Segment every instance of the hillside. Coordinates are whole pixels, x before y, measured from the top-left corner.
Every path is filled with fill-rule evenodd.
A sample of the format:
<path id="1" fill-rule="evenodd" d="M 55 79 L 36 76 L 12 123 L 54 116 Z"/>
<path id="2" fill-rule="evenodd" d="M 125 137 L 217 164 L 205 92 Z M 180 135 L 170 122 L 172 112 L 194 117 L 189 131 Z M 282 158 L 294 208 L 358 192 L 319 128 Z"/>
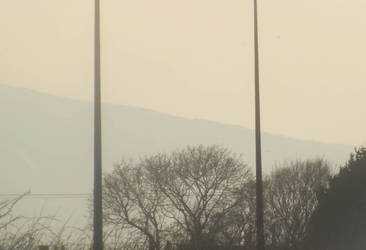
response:
<path id="1" fill-rule="evenodd" d="M 30 189 L 36 193 L 52 192 L 59 193 L 75 193 L 90 192 L 92 183 L 93 117 L 92 103 L 64 98 L 25 89 L 0 85 L 0 112 L 3 118 L 0 124 L 1 152 L 0 162 L 2 173 L 0 177 L 0 190 L 4 193 L 15 193 Z M 188 119 L 169 115 L 149 110 L 118 105 L 105 104 L 102 109 L 103 125 L 103 160 L 104 170 L 107 171 L 122 158 L 138 157 L 160 152 L 170 151 L 190 145 L 205 144 L 217 144 L 226 146 L 235 152 L 242 155 L 247 164 L 254 168 L 254 131 L 242 127 L 201 120 Z M 345 161 L 352 150 L 352 146 L 342 145 L 335 145 L 310 141 L 304 141 L 276 135 L 264 133 L 262 137 L 263 149 L 263 161 L 264 171 L 268 171 L 281 161 L 317 157 L 323 157 L 336 165 Z"/>

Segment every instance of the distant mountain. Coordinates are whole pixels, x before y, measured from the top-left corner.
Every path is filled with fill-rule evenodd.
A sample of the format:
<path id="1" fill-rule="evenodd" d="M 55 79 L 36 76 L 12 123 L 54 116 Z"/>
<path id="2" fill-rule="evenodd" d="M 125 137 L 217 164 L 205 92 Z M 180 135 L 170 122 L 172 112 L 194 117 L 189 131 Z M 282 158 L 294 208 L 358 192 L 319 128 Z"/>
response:
<path id="1" fill-rule="evenodd" d="M 21 193 L 29 189 L 34 194 L 60 194 L 91 193 L 93 176 L 93 105 L 89 102 L 63 98 L 26 89 L 0 85 L 0 200 L 8 197 L 3 194 Z M 124 158 L 141 157 L 159 152 L 168 152 L 191 145 L 204 144 L 204 145 L 217 144 L 225 146 L 234 152 L 242 155 L 246 163 L 254 170 L 255 145 L 254 144 L 254 131 L 242 127 L 201 120 L 181 118 L 150 110 L 125 106 L 104 104 L 102 108 L 103 144 L 103 169 L 108 172 L 115 163 Z M 336 145 L 292 139 L 287 137 L 263 133 L 262 138 L 264 171 L 268 172 L 279 163 L 288 160 L 322 157 L 335 165 L 343 163 L 348 157 L 353 147 L 346 145 Z M 30 216 L 39 216 L 39 214 L 56 214 L 61 222 L 70 219 L 69 224 L 80 227 L 90 219 L 88 196 L 57 197 L 52 196 L 27 196 L 16 208 L 15 213 Z"/>
<path id="2" fill-rule="evenodd" d="M 0 193 L 15 193 L 30 189 L 35 193 L 82 193 L 91 191 L 93 167 L 93 105 L 89 102 L 63 98 L 26 89 L 0 85 L 0 112 L 1 116 L 0 131 L 0 164 L 1 168 L 0 183 Z M 103 163 L 104 171 L 110 170 L 113 164 L 124 158 L 139 157 L 160 152 L 168 152 L 191 145 L 204 144 L 217 144 L 225 146 L 237 153 L 243 155 L 243 159 L 254 169 L 254 160 L 255 152 L 253 131 L 242 127 L 201 120 L 183 118 L 165 114 L 150 110 L 119 105 L 104 104 L 102 109 L 103 143 Z M 283 136 L 263 133 L 262 138 L 264 171 L 269 171 L 278 163 L 298 159 L 322 157 L 335 165 L 339 165 L 345 161 L 352 150 L 352 146 L 344 145 L 336 145 L 310 141 L 297 140 Z"/>

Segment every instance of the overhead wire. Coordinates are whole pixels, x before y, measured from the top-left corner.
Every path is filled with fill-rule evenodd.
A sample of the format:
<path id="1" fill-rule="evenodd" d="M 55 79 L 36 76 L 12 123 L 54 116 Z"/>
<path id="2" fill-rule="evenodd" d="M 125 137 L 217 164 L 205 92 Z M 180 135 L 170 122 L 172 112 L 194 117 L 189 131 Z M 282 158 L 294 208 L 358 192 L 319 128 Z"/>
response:
<path id="1" fill-rule="evenodd" d="M 48 198 L 57 199 L 76 198 L 83 199 L 91 197 L 92 194 L 90 193 L 28 193 L 30 194 L 25 194 L 23 198 L 26 199 L 33 199 Z M 24 194 L 7 193 L 3 193 L 1 194 L 0 195 L 0 199 L 3 198 L 13 198 L 18 197 L 23 195 Z"/>

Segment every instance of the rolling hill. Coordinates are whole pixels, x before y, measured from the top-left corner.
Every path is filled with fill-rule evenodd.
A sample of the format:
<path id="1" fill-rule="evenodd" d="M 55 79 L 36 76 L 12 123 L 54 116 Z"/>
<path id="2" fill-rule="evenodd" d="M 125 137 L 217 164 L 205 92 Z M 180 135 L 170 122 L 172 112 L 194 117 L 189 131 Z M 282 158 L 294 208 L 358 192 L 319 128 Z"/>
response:
<path id="1" fill-rule="evenodd" d="M 1 151 L 0 164 L 2 173 L 0 177 L 0 191 L 7 193 L 21 192 L 27 189 L 39 193 L 45 190 L 49 192 L 87 192 L 91 190 L 92 171 L 93 165 L 92 159 L 93 143 L 93 103 L 54 96 L 38 92 L 32 90 L 0 85 L 0 112 L 2 117 L 0 125 Z M 254 168 L 254 132 L 246 128 L 209 121 L 183 118 L 165 114 L 150 110 L 118 105 L 104 104 L 102 108 L 103 144 L 103 166 L 105 171 L 110 170 L 113 164 L 124 158 L 139 157 L 160 152 L 168 152 L 190 145 L 205 144 L 203 145 L 216 144 L 222 145 L 243 156 L 244 161 L 250 166 Z M 348 157 L 352 150 L 352 146 L 344 145 L 335 145 L 317 142 L 298 140 L 273 134 L 263 133 L 262 139 L 263 147 L 263 164 L 265 172 L 270 170 L 277 164 L 285 160 L 291 160 L 318 157 L 323 157 L 335 165 L 343 163 Z"/>
<path id="2" fill-rule="evenodd" d="M 89 102 L 64 98 L 27 89 L 0 85 L 0 112 L 1 116 L 0 131 L 0 194 L 19 193 L 29 190 L 33 193 L 65 194 L 74 193 L 91 193 L 92 188 L 93 158 L 93 105 Z M 141 157 L 160 152 L 168 152 L 190 145 L 205 144 L 203 145 L 218 144 L 227 147 L 234 152 L 242 155 L 245 162 L 254 170 L 254 131 L 246 128 L 209 121 L 183 118 L 145 109 L 118 105 L 104 104 L 102 108 L 103 160 L 104 171 L 109 171 L 113 165 L 123 158 Z M 267 133 L 262 134 L 264 172 L 268 172 L 279 163 L 292 160 L 319 157 L 323 157 L 335 166 L 344 162 L 352 150 L 352 146 L 344 145 L 335 145 L 310 141 L 305 141 Z M 25 210 L 39 211 L 42 206 L 45 211 L 61 211 L 65 214 L 71 214 L 79 218 L 87 214 L 87 203 L 85 199 L 55 199 L 50 198 L 22 200 L 21 207 L 22 214 Z"/>

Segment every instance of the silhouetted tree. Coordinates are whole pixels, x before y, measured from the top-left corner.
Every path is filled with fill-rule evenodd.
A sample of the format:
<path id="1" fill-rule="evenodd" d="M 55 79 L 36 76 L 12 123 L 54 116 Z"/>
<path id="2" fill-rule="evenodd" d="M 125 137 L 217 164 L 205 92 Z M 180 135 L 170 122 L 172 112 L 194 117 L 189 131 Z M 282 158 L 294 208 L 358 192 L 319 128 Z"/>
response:
<path id="1" fill-rule="evenodd" d="M 177 249 L 189 249 L 196 250 L 213 249 L 217 245 L 226 244 L 227 240 L 224 236 L 225 231 L 231 222 L 230 215 L 243 201 L 245 192 L 245 185 L 251 178 L 248 168 L 241 160 L 226 149 L 218 146 L 207 147 L 206 146 L 191 147 L 169 154 L 160 154 L 140 160 L 138 163 L 123 163 L 116 167 L 111 174 L 107 174 L 104 179 L 104 219 L 107 226 L 112 230 L 122 230 L 132 237 L 140 237 L 144 249 L 152 249 L 156 250 L 166 248 Z"/>
<path id="2" fill-rule="evenodd" d="M 286 249 L 296 250 L 301 248 L 304 239 L 306 235 L 306 231 L 310 218 L 318 203 L 317 193 L 327 187 L 330 176 L 330 168 L 325 160 L 317 159 L 318 160 L 295 161 L 273 171 L 269 178 L 265 181 L 265 195 L 266 203 L 265 218 L 267 241 L 271 247 L 283 250 Z"/>
<path id="3" fill-rule="evenodd" d="M 330 181 L 329 188 L 320 194 L 319 199 L 319 204 L 310 221 L 306 245 L 308 250 L 321 250 L 325 249 L 340 250 L 362 250 L 366 249 L 366 147 L 361 147 L 351 154 L 349 161 L 345 165 Z"/>
<path id="4" fill-rule="evenodd" d="M 255 248 L 255 213 L 256 209 L 255 194 L 255 182 L 248 168 L 241 159 L 226 149 L 218 146 L 200 146 L 187 148 L 170 154 L 159 154 L 132 162 L 123 162 L 104 178 L 104 219 L 106 227 L 106 233 L 110 236 L 108 244 L 115 249 L 184 250 L 246 249 L 251 250 Z M 283 250 L 288 249 L 295 250 L 300 248 L 306 235 L 306 230 L 311 216 L 318 203 L 318 193 L 326 189 L 330 176 L 330 168 L 324 160 L 294 161 L 275 170 L 264 180 L 265 202 L 265 231 L 269 249 Z"/>
<path id="5" fill-rule="evenodd" d="M 116 232 L 123 230 L 120 235 L 124 235 L 122 242 L 130 242 L 131 238 L 135 239 L 143 237 L 143 242 L 146 242 L 149 250 L 161 250 L 161 237 L 164 226 L 164 217 L 162 207 L 165 203 L 165 197 L 157 187 L 148 177 L 146 165 L 142 162 L 138 164 L 130 162 L 123 162 L 115 167 L 112 173 L 105 175 L 104 180 L 103 192 L 104 220 L 109 232 L 116 236 Z M 139 245 L 135 247 L 141 248 L 143 246 Z"/>
<path id="6" fill-rule="evenodd" d="M 213 249 L 214 246 L 222 244 L 219 236 L 227 225 L 225 224 L 230 213 L 234 208 L 238 206 L 243 198 L 245 183 L 249 180 L 251 176 L 247 167 L 239 158 L 232 154 L 226 149 L 216 146 L 206 147 L 202 146 L 190 147 L 186 149 L 172 154 L 168 157 L 161 155 L 147 159 L 146 164 L 150 175 L 160 190 L 166 197 L 169 202 L 164 208 L 165 215 L 172 220 L 177 233 L 184 241 L 185 249 L 199 250 L 208 249 Z"/>
<path id="7" fill-rule="evenodd" d="M 256 180 L 252 179 L 246 183 L 242 194 L 243 196 L 238 206 L 235 206 L 225 219 L 225 226 L 220 236 L 223 240 L 225 246 L 232 248 L 241 246 L 244 250 L 254 249 L 256 242 L 256 187 L 255 181 Z M 266 186 L 264 182 L 264 187 Z"/>

